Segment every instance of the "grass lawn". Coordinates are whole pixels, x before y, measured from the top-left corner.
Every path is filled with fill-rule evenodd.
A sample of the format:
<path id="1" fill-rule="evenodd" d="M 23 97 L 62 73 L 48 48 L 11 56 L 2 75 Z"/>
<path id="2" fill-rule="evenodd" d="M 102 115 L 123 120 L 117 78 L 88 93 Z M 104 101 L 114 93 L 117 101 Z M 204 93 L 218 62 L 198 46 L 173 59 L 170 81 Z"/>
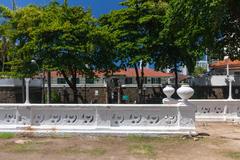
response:
<path id="1" fill-rule="evenodd" d="M 207 126 L 199 126 L 200 132 L 204 131 L 211 134 L 208 136 L 191 137 L 175 136 L 147 137 L 130 135 L 126 137 L 108 136 L 89 136 L 63 135 L 59 136 L 55 135 L 50 135 L 46 137 L 37 137 L 26 135 L 7 133 L 0 133 L 0 159 L 15 160 L 23 159 L 26 160 L 40 160 L 44 159 L 53 160 L 82 160 L 91 159 L 108 160 L 106 159 L 113 160 L 163 160 L 167 159 L 198 160 L 240 160 L 240 142 L 237 137 L 240 137 L 240 126 L 231 125 L 227 124 L 226 126 L 211 125 Z M 222 131 L 219 130 L 222 127 Z M 20 141 L 21 143 L 16 143 Z"/>

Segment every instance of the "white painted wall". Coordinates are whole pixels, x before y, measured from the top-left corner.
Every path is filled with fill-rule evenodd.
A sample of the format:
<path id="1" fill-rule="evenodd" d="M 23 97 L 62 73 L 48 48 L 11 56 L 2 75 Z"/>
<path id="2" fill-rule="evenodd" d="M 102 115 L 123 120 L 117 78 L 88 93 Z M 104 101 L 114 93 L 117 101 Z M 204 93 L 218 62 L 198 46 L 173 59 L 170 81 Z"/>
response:
<path id="1" fill-rule="evenodd" d="M 151 104 L 137 105 L 116 105 L 94 104 L 0 104 L 0 132 L 64 132 L 81 133 L 126 134 L 195 134 L 195 120 L 194 107 L 182 104 L 173 104 L 157 105 Z"/>
<path id="2" fill-rule="evenodd" d="M 5 79 L 0 79 L 0 87 L 21 87 L 22 85 L 22 80 L 20 79 L 15 79 L 11 78 L 7 79 L 9 78 L 3 78 Z M 42 79 L 32 79 L 30 82 L 30 87 L 41 87 L 42 85 Z"/>
<path id="3" fill-rule="evenodd" d="M 212 75 L 210 76 L 198 77 L 191 80 L 191 85 L 202 86 L 228 86 L 227 76 L 225 75 Z M 240 84 L 240 83 L 236 83 L 240 81 L 238 80 L 240 77 L 235 77 L 232 75 L 229 76 L 233 78 L 234 78 L 236 82 L 235 84 L 233 81 L 233 85 L 235 86 L 239 86 Z"/>

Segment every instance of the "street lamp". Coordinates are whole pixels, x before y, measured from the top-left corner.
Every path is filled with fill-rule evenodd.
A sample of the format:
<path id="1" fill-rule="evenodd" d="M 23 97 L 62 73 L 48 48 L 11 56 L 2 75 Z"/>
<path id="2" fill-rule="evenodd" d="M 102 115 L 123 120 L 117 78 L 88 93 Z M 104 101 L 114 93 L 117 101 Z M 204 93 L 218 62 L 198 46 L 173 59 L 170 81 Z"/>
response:
<path id="1" fill-rule="evenodd" d="M 146 102 L 146 87 L 144 85 L 143 90 L 144 101 L 144 105 Z"/>
<path id="2" fill-rule="evenodd" d="M 229 63 L 230 59 L 229 56 L 224 56 L 224 60 L 227 64 L 226 69 L 227 74 L 225 75 L 227 75 L 227 79 L 229 82 L 229 95 L 228 100 L 232 100 L 232 83 L 234 80 L 234 78 L 232 77 L 230 77 L 229 70 Z M 226 51 L 226 47 L 224 47 L 224 51 Z"/>
<path id="3" fill-rule="evenodd" d="M 35 64 L 38 68 L 38 72 L 40 72 L 40 69 L 38 63 L 37 64 L 36 60 L 31 60 L 31 64 Z"/>
<path id="4" fill-rule="evenodd" d="M 29 88 L 30 78 L 24 78 L 25 82 L 26 91 L 25 104 L 29 104 L 30 103 L 29 96 Z"/>
<path id="5" fill-rule="evenodd" d="M 45 74 L 43 71 L 43 75 L 40 75 L 40 77 L 42 80 L 42 100 L 41 100 L 43 104 L 45 99 L 45 94 L 44 90 L 45 86 Z M 32 59 L 31 62 L 31 64 L 33 64 L 37 66 L 39 74 L 41 72 L 40 69 L 40 68 L 37 62 L 35 61 L 37 60 Z"/>

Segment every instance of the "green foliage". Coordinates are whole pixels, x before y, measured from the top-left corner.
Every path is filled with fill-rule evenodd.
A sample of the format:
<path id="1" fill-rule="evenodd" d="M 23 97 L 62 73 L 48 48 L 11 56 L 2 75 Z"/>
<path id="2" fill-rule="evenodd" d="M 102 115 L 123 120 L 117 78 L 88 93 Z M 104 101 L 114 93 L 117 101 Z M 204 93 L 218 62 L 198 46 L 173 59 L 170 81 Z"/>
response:
<path id="1" fill-rule="evenodd" d="M 104 26 L 109 29 L 111 33 L 115 36 L 117 42 L 115 47 L 118 54 L 118 58 L 122 63 L 123 65 L 132 67 L 140 61 L 143 61 L 143 64 L 145 64 L 152 61 L 151 52 L 154 48 L 154 44 L 158 43 L 158 37 L 159 31 L 161 31 L 163 27 L 162 20 L 162 16 L 165 11 L 162 3 L 157 2 L 152 0 L 144 1 L 127 0 L 121 3 L 125 8 L 116 11 L 112 11 L 111 13 L 100 18 L 100 24 Z"/>
<path id="2" fill-rule="evenodd" d="M 93 18 L 90 11 L 78 6 L 71 7 L 67 5 L 67 1 L 65 1 L 64 5 L 61 5 L 56 2 L 52 2 L 48 6 L 40 7 L 32 5 L 22 8 L 16 10 L 11 18 L 9 18 L 5 26 L 9 26 L 7 30 L 9 32 L 8 36 L 14 46 L 9 53 L 10 61 L 6 64 L 10 68 L 9 72 L 4 73 L 13 77 L 31 77 L 39 71 L 31 65 L 31 60 L 35 59 L 39 65 L 39 68 L 43 68 L 45 70 L 57 70 L 63 75 L 66 81 L 73 91 L 75 96 L 75 101 L 77 98 L 76 77 L 78 73 L 84 74 L 89 76 L 93 76 L 94 71 L 99 71 L 103 72 L 114 69 L 114 56 L 112 56 L 113 51 L 112 47 L 113 39 L 110 33 L 103 28 L 98 27 L 97 20 Z"/>
<path id="3" fill-rule="evenodd" d="M 229 50 L 228 54 L 233 57 L 239 55 L 237 49 L 240 45 L 240 41 L 239 37 L 240 33 L 240 15 L 240 2 L 237 0 L 194 0 L 186 1 L 170 0 L 168 12 L 166 18 L 167 26 L 162 34 L 164 36 L 169 33 L 173 33 L 173 35 L 167 37 L 174 40 L 174 44 L 178 46 L 184 46 L 188 52 L 193 52 L 197 53 L 196 56 L 200 53 L 207 48 L 209 56 L 212 57 L 221 58 L 223 55 L 223 47 L 227 46 Z"/>
<path id="4" fill-rule="evenodd" d="M 59 94 L 58 95 L 57 91 L 53 91 L 52 93 L 51 91 L 51 103 L 61 103 L 61 98 Z"/>
<path id="5" fill-rule="evenodd" d="M 12 133 L 0 133 L 0 139 L 10 139 L 16 137 L 16 134 Z"/>
<path id="6" fill-rule="evenodd" d="M 165 2 L 163 2 L 152 0 L 137 1 L 135 0 L 125 0 L 120 4 L 124 6 L 123 9 L 113 11 L 109 14 L 102 16 L 99 21 L 100 25 L 108 29 L 115 39 L 115 43 L 114 48 L 116 54 L 116 58 L 119 63 L 121 68 L 135 67 L 136 78 L 139 96 L 137 100 L 141 102 L 142 98 L 142 91 L 144 80 L 144 72 L 143 68 L 139 73 L 140 68 L 145 67 L 147 63 L 152 63 L 156 60 L 152 53 L 157 49 L 155 48 L 159 49 L 157 44 L 159 44 L 159 33 L 163 28 L 163 23 L 162 18 L 165 13 Z"/>
<path id="7" fill-rule="evenodd" d="M 148 63 L 155 63 L 156 69 L 162 69 L 168 67 L 174 67 L 177 72 L 177 65 L 183 64 L 187 65 L 189 71 L 193 73 L 195 64 L 196 58 L 201 56 L 206 49 L 214 56 L 222 52 L 223 46 L 227 46 L 230 55 L 235 58 L 239 57 L 238 48 L 240 48 L 240 2 L 237 0 L 191 0 L 187 1 L 171 0 L 164 1 L 148 0 L 124 0 L 121 4 L 123 8 L 112 12 L 103 16 L 98 20 L 92 17 L 90 10 L 85 10 L 79 6 L 69 6 L 67 0 L 65 0 L 63 6 L 53 0 L 49 5 L 42 7 L 31 5 L 13 11 L 3 6 L 0 6 L 0 18 L 5 19 L 0 25 L 0 43 L 1 65 L 4 76 L 19 77 L 31 77 L 39 71 L 30 63 L 32 59 L 36 60 L 40 68 L 47 70 L 56 70 L 63 75 L 66 81 L 73 91 L 76 99 L 77 94 L 76 83 L 76 75 L 83 74 L 90 77 L 94 76 L 93 70 L 108 73 L 119 68 L 114 63 L 119 62 L 121 68 L 132 67 L 136 69 L 138 89 L 142 89 L 144 72 L 139 73 L 138 69 L 145 66 Z"/>
<path id="8" fill-rule="evenodd" d="M 191 74 L 196 77 L 199 76 L 200 76 L 207 72 L 207 70 L 205 68 L 201 67 L 195 67 L 194 72 Z"/>

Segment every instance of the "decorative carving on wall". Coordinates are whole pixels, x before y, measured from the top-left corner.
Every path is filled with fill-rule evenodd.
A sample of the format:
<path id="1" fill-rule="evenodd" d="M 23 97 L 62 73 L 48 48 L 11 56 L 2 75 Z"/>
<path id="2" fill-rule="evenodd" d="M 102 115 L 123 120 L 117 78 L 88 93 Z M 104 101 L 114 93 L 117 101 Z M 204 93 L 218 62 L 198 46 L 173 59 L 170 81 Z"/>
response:
<path id="1" fill-rule="evenodd" d="M 201 107 L 200 112 L 201 113 L 206 114 L 210 113 L 211 108 L 209 107 Z"/>
<path id="2" fill-rule="evenodd" d="M 160 119 L 159 116 L 153 115 L 148 115 L 147 118 L 148 123 L 151 124 L 155 124 L 159 123 Z"/>
<path id="3" fill-rule="evenodd" d="M 176 114 L 171 113 L 173 114 L 168 114 L 164 116 L 161 116 L 164 118 L 160 119 L 160 115 L 153 114 L 149 114 L 145 116 L 143 115 L 145 114 L 138 114 L 134 113 L 126 115 L 122 114 L 118 114 L 114 113 L 112 117 L 112 122 L 116 125 L 118 125 L 124 123 L 124 122 L 133 124 L 134 125 L 144 124 L 158 125 L 161 121 L 161 124 L 166 125 L 171 125 L 176 124 L 178 119 Z M 127 116 L 127 120 L 126 118 Z"/>
<path id="4" fill-rule="evenodd" d="M 176 124 L 176 123 L 178 119 L 176 115 L 172 115 L 166 114 L 168 115 L 164 116 L 163 121 L 165 124 L 170 125 Z"/>
<path id="5" fill-rule="evenodd" d="M 82 117 L 84 125 L 85 124 L 89 124 L 93 122 L 94 122 L 94 115 L 87 114 L 83 114 Z"/>
<path id="6" fill-rule="evenodd" d="M 201 107 L 200 111 L 198 111 L 202 114 L 212 114 L 210 113 L 220 114 L 224 112 L 224 107 L 222 106 L 209 106 L 207 107 Z"/>
<path id="7" fill-rule="evenodd" d="M 179 119 L 181 122 L 182 126 L 187 125 L 194 129 L 194 123 L 190 122 L 193 110 L 186 107 L 178 108 L 178 106 L 174 107 L 169 107 L 147 106 L 142 109 L 130 105 L 117 108 L 108 108 L 102 107 L 86 108 L 85 106 L 58 107 L 54 108 L 53 106 L 43 108 L 34 106 L 34 108 L 26 109 L 26 107 L 22 108 L 18 108 L 18 110 L 12 109 L 14 110 L 5 109 L 1 112 L 0 123 L 8 127 L 9 126 L 14 127 L 18 125 L 18 128 L 24 127 L 25 124 L 29 125 L 34 128 L 47 130 L 55 128 L 59 130 L 70 131 L 72 128 L 75 132 L 77 130 L 86 132 L 89 130 L 100 129 L 97 131 L 108 130 L 116 132 L 119 129 L 120 132 L 135 131 L 133 132 L 140 130 L 145 131 L 152 130 L 156 131 L 165 129 L 168 131 L 172 129 L 175 130 L 180 128 L 175 128 L 179 123 Z M 179 115 L 182 115 L 181 119 L 179 117 Z"/>
<path id="8" fill-rule="evenodd" d="M 57 114 L 51 114 L 50 117 L 50 123 L 55 124 L 60 122 L 62 117 L 61 115 Z"/>
<path id="9" fill-rule="evenodd" d="M 124 119 L 124 115 L 121 115 L 113 114 L 112 119 L 114 124 L 119 124 L 123 123 Z"/>
<path id="10" fill-rule="evenodd" d="M 65 122 L 68 124 L 72 124 L 76 122 L 78 118 L 78 116 L 76 115 L 70 114 L 66 114 L 65 117 Z"/>
<path id="11" fill-rule="evenodd" d="M 129 118 L 132 124 L 139 124 L 142 119 L 142 115 L 135 114 L 131 114 Z"/>
<path id="12" fill-rule="evenodd" d="M 35 114 L 33 118 L 33 123 L 38 124 L 40 124 L 42 121 L 43 123 L 43 121 L 45 118 L 44 114 Z"/>
<path id="13" fill-rule="evenodd" d="M 6 123 L 11 123 L 9 124 L 14 123 L 16 122 L 16 114 L 11 114 L 7 113 L 6 115 L 5 113 L 4 120 Z"/>
<path id="14" fill-rule="evenodd" d="M 215 113 L 219 114 L 224 112 L 224 107 L 214 107 L 214 113 Z"/>

